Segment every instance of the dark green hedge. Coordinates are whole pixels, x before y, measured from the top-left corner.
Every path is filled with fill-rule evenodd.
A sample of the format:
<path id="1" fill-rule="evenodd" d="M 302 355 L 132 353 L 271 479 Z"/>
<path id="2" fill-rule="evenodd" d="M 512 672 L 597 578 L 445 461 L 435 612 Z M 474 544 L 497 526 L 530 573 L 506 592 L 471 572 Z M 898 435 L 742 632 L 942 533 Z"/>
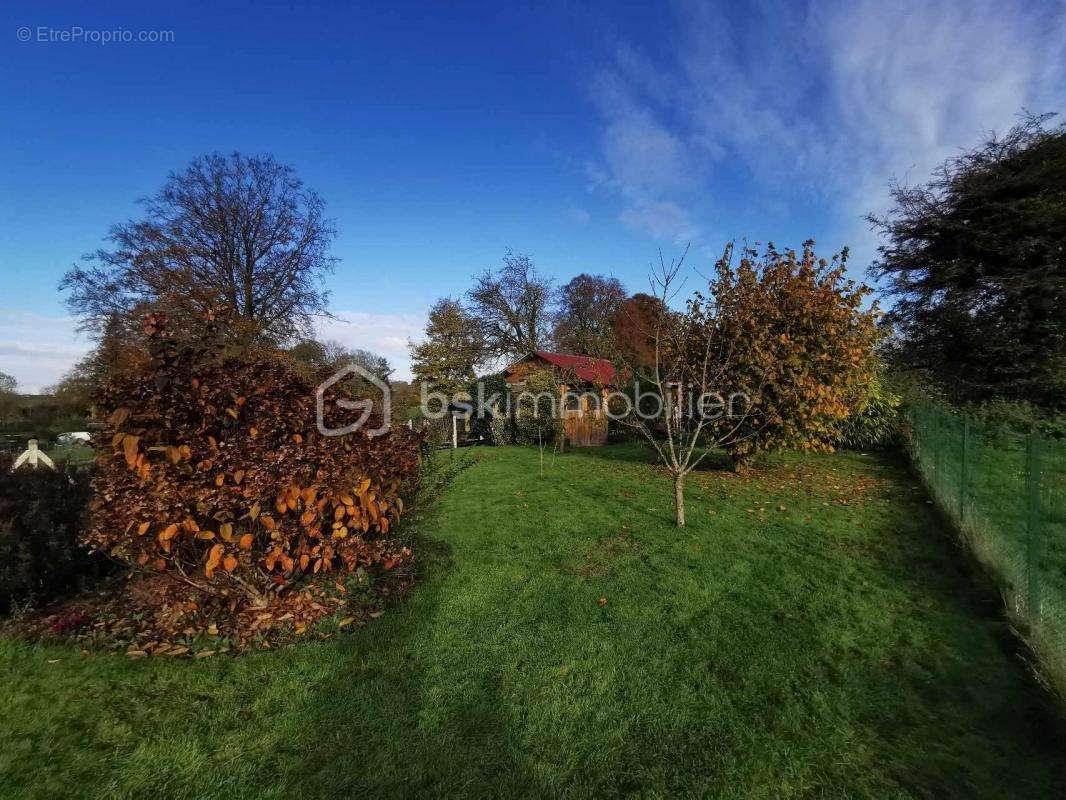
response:
<path id="1" fill-rule="evenodd" d="M 68 592 L 77 591 L 86 581 L 100 576 L 112 568 L 109 559 L 88 552 L 78 544 L 78 538 L 84 524 L 91 495 L 90 470 L 57 463 L 57 469 L 23 467 L 12 473 L 10 455 L 0 455 L 0 614 L 6 614 L 15 606 L 44 603 Z"/>

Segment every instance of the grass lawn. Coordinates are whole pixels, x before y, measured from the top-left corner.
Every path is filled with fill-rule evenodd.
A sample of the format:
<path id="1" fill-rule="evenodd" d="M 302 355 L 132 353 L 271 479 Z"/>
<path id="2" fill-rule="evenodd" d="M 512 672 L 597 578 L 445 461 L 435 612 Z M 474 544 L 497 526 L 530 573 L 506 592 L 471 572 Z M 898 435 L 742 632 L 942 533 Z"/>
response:
<path id="1" fill-rule="evenodd" d="M 95 456 L 95 451 L 90 447 L 81 443 L 72 445 L 58 446 L 46 452 L 55 462 L 62 460 L 70 461 L 73 464 L 90 464 Z"/>
<path id="2" fill-rule="evenodd" d="M 689 480 L 689 527 L 680 533 L 671 523 L 671 487 L 634 446 L 620 445 L 562 455 L 539 477 L 536 449 L 484 449 L 419 526 L 423 578 L 416 589 L 381 618 L 343 638 L 229 659 L 143 661 L 0 641 L 4 712 L 0 720 L 0 797 L 527 797 L 908 797 L 1066 797 L 1064 721 L 1025 670 L 998 615 L 998 598 L 974 589 L 951 542 L 901 463 L 884 456 L 775 456 L 748 480 L 709 470 Z"/>

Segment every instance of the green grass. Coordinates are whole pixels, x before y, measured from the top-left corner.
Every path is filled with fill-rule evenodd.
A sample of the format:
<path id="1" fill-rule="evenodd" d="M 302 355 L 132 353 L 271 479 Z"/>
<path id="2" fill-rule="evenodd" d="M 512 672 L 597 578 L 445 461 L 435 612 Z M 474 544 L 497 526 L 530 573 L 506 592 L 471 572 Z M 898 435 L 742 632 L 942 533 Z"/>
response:
<path id="1" fill-rule="evenodd" d="M 621 445 L 560 455 L 540 478 L 535 449 L 492 448 L 451 487 L 420 527 L 421 583 L 383 617 L 341 639 L 233 658 L 188 662 L 80 655 L 75 649 L 0 642 L 4 713 L 0 717 L 0 796 L 7 797 L 612 797 L 1061 797 L 1066 789 L 1061 718 L 1025 671 L 991 599 L 976 590 L 918 487 L 897 461 L 852 454 L 774 457 L 751 481 L 708 470 L 689 481 L 689 528 L 679 532 L 671 523 L 671 486 L 634 447 Z"/>
<path id="2" fill-rule="evenodd" d="M 90 447 L 83 444 L 72 444 L 74 445 L 58 446 L 45 452 L 56 462 L 62 460 L 66 460 L 73 464 L 88 464 L 92 462 L 97 453 Z"/>

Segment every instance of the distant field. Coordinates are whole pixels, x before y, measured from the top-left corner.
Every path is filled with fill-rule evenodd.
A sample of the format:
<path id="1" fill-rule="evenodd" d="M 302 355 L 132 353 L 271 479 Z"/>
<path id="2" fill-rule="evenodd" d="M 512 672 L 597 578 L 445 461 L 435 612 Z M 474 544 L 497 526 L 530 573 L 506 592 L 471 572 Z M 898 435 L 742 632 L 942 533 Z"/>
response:
<path id="1" fill-rule="evenodd" d="M 773 457 L 748 479 L 708 469 L 689 481 L 689 527 L 679 532 L 671 522 L 671 486 L 635 446 L 615 445 L 548 458 L 542 479 L 535 448 L 473 449 L 480 463 L 464 472 L 419 526 L 421 581 L 412 594 L 369 625 L 341 638 L 236 658 L 140 661 L 0 640 L 5 707 L 0 719 L 0 796 L 243 798 L 395 797 L 1046 798 L 1066 796 L 1064 720 L 1013 652 L 996 596 L 978 590 L 921 489 L 893 456 L 845 454 Z"/>

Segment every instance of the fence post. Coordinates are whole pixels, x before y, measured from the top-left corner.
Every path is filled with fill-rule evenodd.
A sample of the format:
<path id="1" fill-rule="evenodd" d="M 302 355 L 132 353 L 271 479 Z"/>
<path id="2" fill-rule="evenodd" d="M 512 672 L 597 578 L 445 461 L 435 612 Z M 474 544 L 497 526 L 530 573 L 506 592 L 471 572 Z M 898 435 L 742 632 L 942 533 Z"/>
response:
<path id="1" fill-rule="evenodd" d="M 917 455 L 920 446 L 919 441 L 920 434 L 918 430 L 918 415 L 916 407 L 912 405 L 907 410 L 907 414 L 909 422 L 910 436 L 909 440 L 905 445 L 909 447 L 913 463 L 918 464 Z"/>
<path id="2" fill-rule="evenodd" d="M 914 438 L 912 445 L 915 462 L 918 466 L 920 473 L 922 466 L 921 455 L 924 443 L 924 414 L 915 406 L 912 410 L 912 430 Z"/>
<path id="3" fill-rule="evenodd" d="M 941 457 L 940 455 L 941 445 L 942 423 L 939 409 L 934 409 L 932 420 L 932 436 L 931 436 L 933 451 L 933 492 L 934 502 L 939 502 L 940 482 L 940 465 Z"/>
<path id="4" fill-rule="evenodd" d="M 1036 618 L 1040 615 L 1041 594 L 1040 571 L 1041 549 L 1041 500 L 1040 496 L 1041 478 L 1041 434 L 1036 428 L 1030 430 L 1027 442 L 1027 501 L 1026 506 L 1027 518 L 1028 572 L 1028 609 L 1031 617 Z"/>
<path id="5" fill-rule="evenodd" d="M 930 478 L 929 450 L 930 434 L 930 420 L 931 412 L 929 408 L 923 408 L 920 417 L 920 423 L 921 430 L 919 448 L 921 472 L 923 477 L 927 482 Z"/>
<path id="6" fill-rule="evenodd" d="M 968 415 L 963 414 L 962 423 L 961 458 L 961 471 L 960 478 L 959 497 L 958 501 L 960 522 L 964 522 L 966 515 L 966 500 L 968 492 L 969 455 L 970 421 Z"/>

